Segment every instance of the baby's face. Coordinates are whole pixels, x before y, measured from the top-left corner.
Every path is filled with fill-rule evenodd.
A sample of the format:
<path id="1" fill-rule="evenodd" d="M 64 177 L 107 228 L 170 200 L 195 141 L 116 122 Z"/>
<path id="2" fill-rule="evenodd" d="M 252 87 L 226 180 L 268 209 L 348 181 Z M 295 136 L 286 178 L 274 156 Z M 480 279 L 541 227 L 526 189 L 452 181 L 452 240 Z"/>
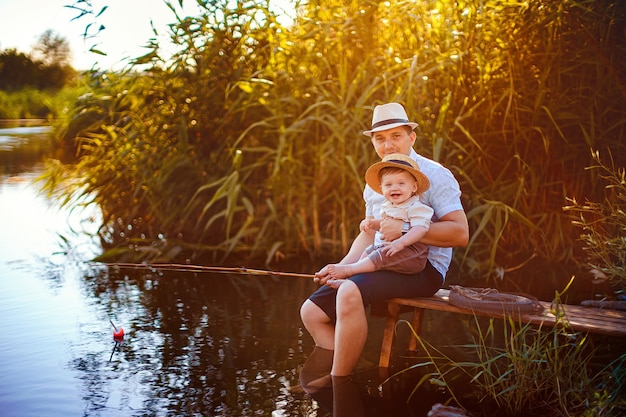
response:
<path id="1" fill-rule="evenodd" d="M 383 196 L 388 200 L 396 204 L 401 203 L 409 199 L 417 191 L 418 185 L 414 177 L 409 173 L 405 171 L 400 172 L 386 173 L 381 176 L 381 187 Z"/>

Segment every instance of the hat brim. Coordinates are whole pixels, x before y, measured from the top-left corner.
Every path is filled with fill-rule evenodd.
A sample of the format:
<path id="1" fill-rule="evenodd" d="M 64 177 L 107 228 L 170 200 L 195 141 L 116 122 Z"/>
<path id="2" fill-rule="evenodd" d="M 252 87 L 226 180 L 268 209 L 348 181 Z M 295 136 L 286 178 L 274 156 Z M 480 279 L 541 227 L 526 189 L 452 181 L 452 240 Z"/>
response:
<path id="1" fill-rule="evenodd" d="M 418 184 L 416 194 L 421 194 L 430 188 L 430 182 L 427 176 L 420 171 L 404 164 L 391 161 L 382 161 L 374 164 L 367 169 L 365 176 L 366 183 L 377 193 L 382 194 L 380 171 L 384 168 L 389 167 L 400 168 L 410 173 L 416 180 Z"/>
<path id="2" fill-rule="evenodd" d="M 412 128 L 413 130 L 418 127 L 418 124 L 414 122 L 404 122 L 402 123 L 396 123 L 380 126 L 376 128 L 370 130 L 362 131 L 363 135 L 369 136 L 371 137 L 374 132 L 389 130 L 397 127 L 404 126 L 408 126 Z"/>

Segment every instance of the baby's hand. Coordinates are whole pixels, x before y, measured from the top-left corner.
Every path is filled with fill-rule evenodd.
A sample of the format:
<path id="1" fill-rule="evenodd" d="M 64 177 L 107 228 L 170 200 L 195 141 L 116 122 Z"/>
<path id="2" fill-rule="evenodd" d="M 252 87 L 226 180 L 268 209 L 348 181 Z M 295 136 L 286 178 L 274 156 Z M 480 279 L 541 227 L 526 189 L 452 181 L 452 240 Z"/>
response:
<path id="1" fill-rule="evenodd" d="M 388 256 L 392 256 L 405 248 L 405 245 L 398 239 L 392 242 L 383 242 L 384 247 L 384 253 Z"/>
<path id="2" fill-rule="evenodd" d="M 370 219 L 365 219 L 363 220 L 362 220 L 359 227 L 360 231 L 364 232 L 368 232 L 371 231 L 372 223 Z"/>

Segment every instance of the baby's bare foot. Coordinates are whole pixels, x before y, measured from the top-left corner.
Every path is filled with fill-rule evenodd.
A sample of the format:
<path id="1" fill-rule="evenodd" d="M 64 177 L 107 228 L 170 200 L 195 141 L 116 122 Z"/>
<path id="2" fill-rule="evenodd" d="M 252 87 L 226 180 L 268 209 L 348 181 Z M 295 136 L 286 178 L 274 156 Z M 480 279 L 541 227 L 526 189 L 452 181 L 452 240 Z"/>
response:
<path id="1" fill-rule="evenodd" d="M 335 264 L 333 265 L 329 265 L 328 270 L 328 274 L 334 279 L 344 279 L 352 275 L 352 270 L 351 266 L 347 265 L 339 265 Z"/>

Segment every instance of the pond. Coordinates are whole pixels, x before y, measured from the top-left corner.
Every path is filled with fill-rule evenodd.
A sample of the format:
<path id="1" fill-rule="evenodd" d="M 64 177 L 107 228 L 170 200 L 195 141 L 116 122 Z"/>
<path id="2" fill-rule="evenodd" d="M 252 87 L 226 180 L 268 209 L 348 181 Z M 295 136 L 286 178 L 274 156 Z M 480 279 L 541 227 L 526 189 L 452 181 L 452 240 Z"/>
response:
<path id="1" fill-rule="evenodd" d="M 88 261 L 102 250 L 97 236 L 100 214 L 96 206 L 86 204 L 72 209 L 59 207 L 56 201 L 40 193 L 36 178 L 42 173 L 48 149 L 48 126 L 0 126 L 0 322 L 3 336 L 0 340 L 0 408 L 4 417 L 55 416 L 330 416 L 333 403 L 306 395 L 299 387 L 299 370 L 314 346 L 298 315 L 299 306 L 316 287 L 309 279 L 298 278 L 147 270 L 121 270 Z M 381 380 L 376 365 L 379 352 L 383 318 L 371 318 L 371 331 L 356 379 L 358 394 L 352 397 L 349 415 L 424 415 L 434 397 L 407 406 L 406 395 L 412 387 L 396 387 L 391 395 L 379 386 Z M 124 339 L 115 341 L 113 333 L 123 327 Z"/>

